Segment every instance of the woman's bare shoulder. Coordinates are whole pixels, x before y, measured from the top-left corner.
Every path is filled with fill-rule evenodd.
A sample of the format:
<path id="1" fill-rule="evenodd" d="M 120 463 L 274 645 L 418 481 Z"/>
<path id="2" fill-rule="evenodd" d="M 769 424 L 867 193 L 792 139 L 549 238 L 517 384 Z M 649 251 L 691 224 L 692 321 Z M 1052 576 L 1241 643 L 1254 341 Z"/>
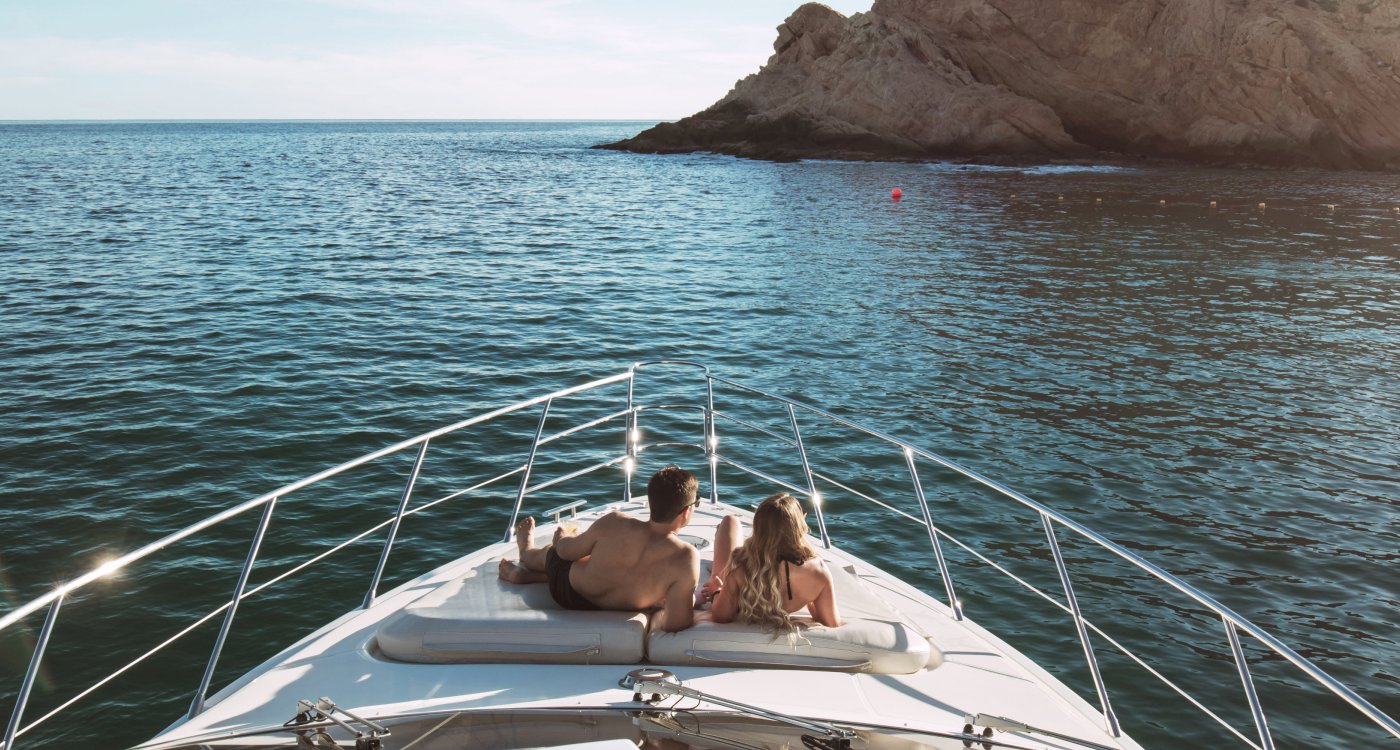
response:
<path id="1" fill-rule="evenodd" d="M 813 579 L 819 579 L 824 583 L 828 585 L 832 584 L 832 573 L 826 561 L 819 556 L 806 560 L 802 565 L 802 569 L 807 576 Z"/>

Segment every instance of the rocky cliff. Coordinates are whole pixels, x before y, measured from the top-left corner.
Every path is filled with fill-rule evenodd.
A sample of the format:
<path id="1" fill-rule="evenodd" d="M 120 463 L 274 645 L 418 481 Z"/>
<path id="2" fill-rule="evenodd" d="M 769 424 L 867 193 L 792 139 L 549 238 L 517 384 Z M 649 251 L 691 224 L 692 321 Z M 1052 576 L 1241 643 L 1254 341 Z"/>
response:
<path id="1" fill-rule="evenodd" d="M 765 159 L 826 158 L 923 159 L 971 157 L 1034 160 L 1063 158 L 1154 157 L 1209 162 L 1400 170 L 1400 1 L 1379 0 L 877 0 L 871 10 L 848 18 L 819 3 L 804 4 L 779 27 L 774 53 L 760 71 L 739 81 L 730 93 L 708 109 L 674 123 L 664 123 L 606 148 L 665 153 L 704 150 Z"/>

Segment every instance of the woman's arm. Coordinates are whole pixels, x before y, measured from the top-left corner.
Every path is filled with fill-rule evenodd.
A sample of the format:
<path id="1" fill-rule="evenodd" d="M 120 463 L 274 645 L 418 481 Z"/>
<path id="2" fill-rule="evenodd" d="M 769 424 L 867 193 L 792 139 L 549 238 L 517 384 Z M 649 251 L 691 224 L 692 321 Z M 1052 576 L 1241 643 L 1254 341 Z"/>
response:
<path id="1" fill-rule="evenodd" d="M 744 583 L 742 575 L 731 565 L 729 569 L 729 576 L 727 580 L 721 580 L 719 591 L 714 597 L 710 611 L 713 620 L 720 623 L 731 622 L 737 614 L 738 602 L 738 594 Z"/>
<path id="2" fill-rule="evenodd" d="M 821 591 L 811 604 L 809 608 L 811 615 L 819 624 L 830 627 L 837 627 L 841 625 L 837 604 L 835 599 L 833 582 L 831 574 L 823 560 L 820 569 L 823 580 L 823 587 Z"/>

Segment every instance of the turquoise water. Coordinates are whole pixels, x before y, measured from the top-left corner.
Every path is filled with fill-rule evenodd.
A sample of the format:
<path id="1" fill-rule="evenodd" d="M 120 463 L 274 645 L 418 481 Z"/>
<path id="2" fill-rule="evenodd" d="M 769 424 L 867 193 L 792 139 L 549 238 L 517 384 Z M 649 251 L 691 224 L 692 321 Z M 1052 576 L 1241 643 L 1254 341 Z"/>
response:
<path id="1" fill-rule="evenodd" d="M 994 169 L 940 165 L 754 162 L 706 155 L 656 157 L 587 149 L 637 132 L 644 123 L 257 123 L 0 124 L 0 415 L 0 581 L 5 611 L 103 559 L 289 481 L 464 416 L 615 372 L 636 360 L 679 356 L 711 363 L 716 373 L 826 406 L 964 462 L 1122 542 L 1266 628 L 1392 715 L 1400 714 L 1400 490 L 1400 396 L 1395 363 L 1400 360 L 1400 177 L 1379 175 L 1165 168 Z M 229 596 L 255 518 L 119 578 L 67 607 L 28 719 L 34 718 Z M 1166 672 L 1226 702 L 1225 716 L 1252 737 L 1219 622 L 1083 546 L 1066 549 L 1090 618 L 1159 654 Z M 115 745 L 148 737 L 187 707 L 214 634 L 209 626 L 38 732 L 41 746 Z M 215 686 L 358 601 L 379 549 L 376 541 L 331 559 L 319 580 L 291 583 L 245 605 Z M 392 510 L 411 456 L 285 503 L 263 559 L 272 571 L 370 525 L 353 511 Z M 1091 694 L 1067 623 L 955 549 L 948 554 L 969 614 Z M 1049 592 L 1059 592 L 1037 519 L 929 472 L 941 526 L 997 555 Z M 1301 691 L 1295 672 L 1251 649 L 1280 746 L 1377 739 L 1335 701 Z M 513 487 L 405 526 L 391 583 L 499 536 Z M 884 560 L 938 595 L 924 535 L 830 492 L 836 543 Z M 1123 664 L 1106 664 L 1116 708 L 1130 732 L 1163 744 L 1224 738 Z M 435 448 L 420 495 L 443 494 L 525 455 L 535 413 L 499 431 Z M 857 445 L 853 461 L 829 466 L 909 508 L 902 458 Z M 6 718 L 28 655 L 26 636 L 0 637 L 0 710 Z M 796 480 L 790 455 L 737 440 L 757 464 Z M 839 452 L 847 438 L 813 427 L 813 448 Z M 720 481 L 737 502 L 764 488 Z M 96 641 L 107 662 L 80 654 Z"/>

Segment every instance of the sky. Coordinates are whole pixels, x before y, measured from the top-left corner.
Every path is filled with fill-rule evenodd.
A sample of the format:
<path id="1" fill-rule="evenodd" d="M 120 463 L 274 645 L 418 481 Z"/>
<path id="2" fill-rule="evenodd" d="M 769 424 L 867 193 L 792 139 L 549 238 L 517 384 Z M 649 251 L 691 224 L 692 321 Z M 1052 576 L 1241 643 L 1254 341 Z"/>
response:
<path id="1" fill-rule="evenodd" d="M 173 0 L 0 0 L 0 119 L 677 119 L 706 107 L 725 95 L 739 78 L 757 71 L 771 54 L 777 26 L 800 4 L 798 0 Z M 871 0 L 832 0 L 826 4 L 847 15 L 869 9 Z"/>

